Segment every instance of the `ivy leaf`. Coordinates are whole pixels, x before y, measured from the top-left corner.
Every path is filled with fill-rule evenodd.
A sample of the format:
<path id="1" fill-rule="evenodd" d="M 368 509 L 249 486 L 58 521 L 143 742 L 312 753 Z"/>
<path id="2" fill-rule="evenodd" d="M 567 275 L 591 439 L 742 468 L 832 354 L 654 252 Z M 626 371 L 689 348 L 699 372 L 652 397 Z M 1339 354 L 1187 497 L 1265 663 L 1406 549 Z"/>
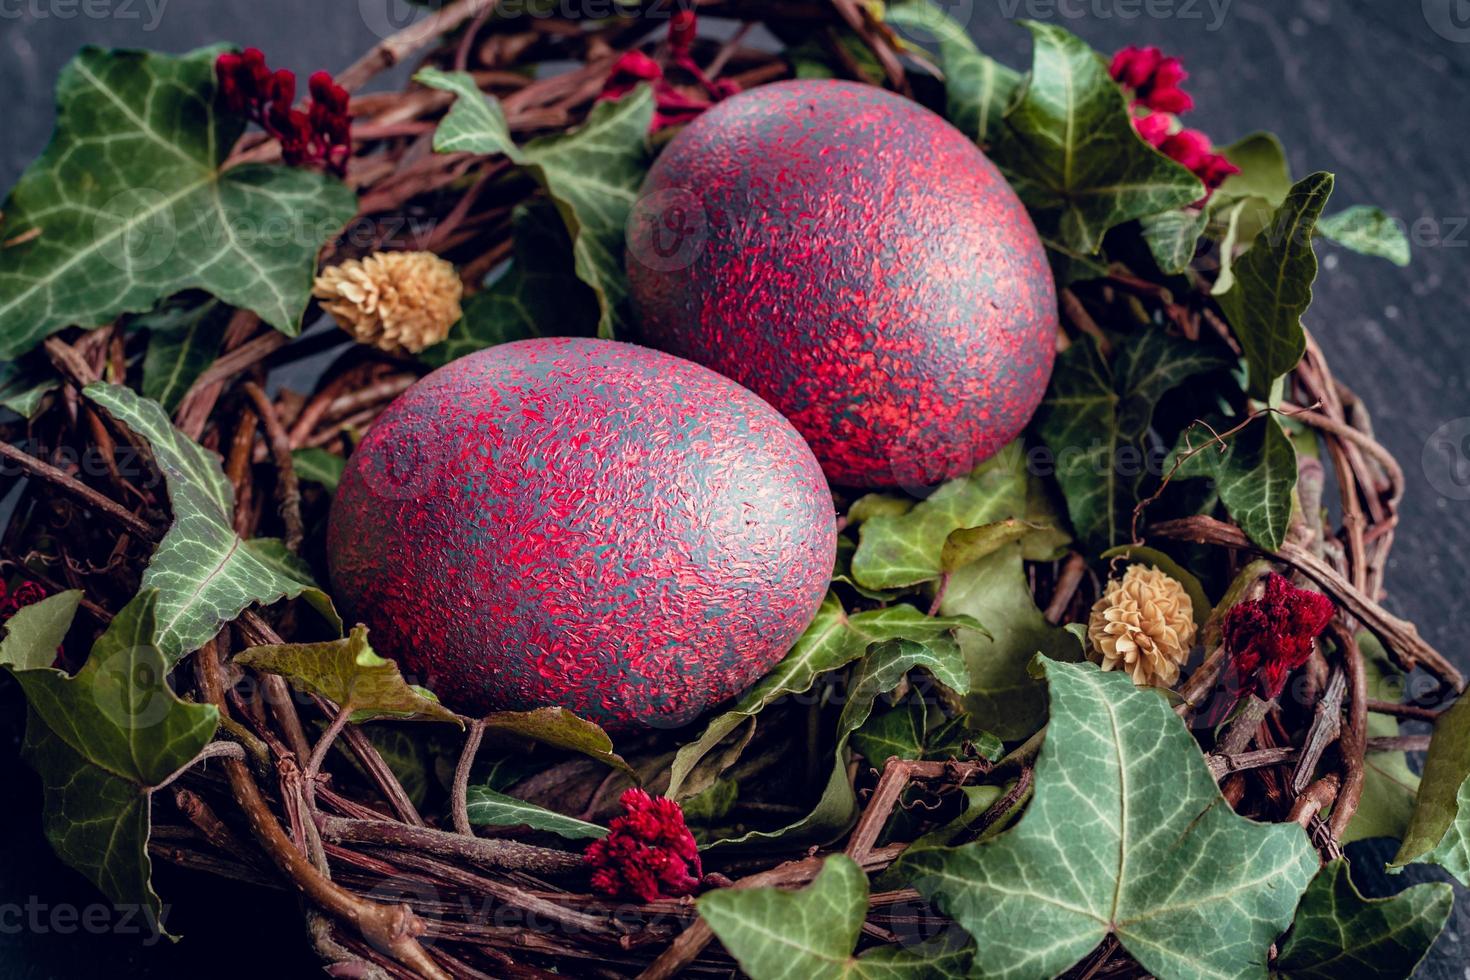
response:
<path id="1" fill-rule="evenodd" d="M 186 295 L 165 301 L 148 313 L 132 318 L 128 324 L 131 329 L 143 328 L 148 331 L 148 344 L 143 365 L 142 394 L 158 403 L 171 414 L 195 380 L 216 358 L 233 313 L 229 306 L 209 296 Z"/>
<path id="2" fill-rule="evenodd" d="M 1054 456 L 1056 477 L 1064 492 L 1074 530 L 1087 548 L 1096 552 L 1131 539 L 1131 520 L 1147 470 L 1147 435 L 1156 402 L 1168 391 L 1192 377 L 1231 366 L 1234 361 L 1219 348 L 1170 336 L 1156 328 L 1132 336 L 1119 348 L 1111 365 L 1103 358 L 1093 338 L 1085 335 L 1058 356 L 1049 389 L 1033 423 Z"/>
<path id="3" fill-rule="evenodd" d="M 927 955 L 924 951 L 884 947 L 859 956 L 852 955 L 868 910 L 868 880 L 859 865 L 844 855 L 831 855 L 811 885 L 793 893 L 774 888 L 718 889 L 697 899 L 699 914 L 751 980 L 914 980 L 965 975 L 972 953 L 971 947 L 942 948 Z"/>
<path id="4" fill-rule="evenodd" d="M 977 939 L 976 972 L 998 977 L 1041 977 L 1063 973 L 1112 934 L 1149 972 L 1161 977 L 1262 977 L 1268 947 L 1289 923 L 1296 903 L 1318 866 L 1317 854 L 1298 825 L 1258 825 L 1234 813 L 1219 791 L 1190 732 L 1156 693 L 1137 689 L 1126 676 L 1091 666 L 1042 661 L 1051 697 L 1051 723 L 1035 772 L 1035 795 L 1027 812 L 1011 830 L 987 842 L 905 853 L 898 871 Z"/>
<path id="5" fill-rule="evenodd" d="M 300 480 L 318 483 L 330 493 L 334 494 L 345 470 L 346 458 L 318 447 L 304 447 L 292 451 L 293 468 Z"/>
<path id="6" fill-rule="evenodd" d="M 1214 479 L 1219 496 L 1231 516 L 1254 542 L 1271 551 L 1279 549 L 1284 541 L 1289 526 L 1298 474 L 1296 450 L 1274 414 L 1253 422 L 1227 440 L 1224 454 L 1209 446 L 1184 460 L 1175 475 L 1181 478 L 1209 477 Z"/>
<path id="7" fill-rule="evenodd" d="M 601 727 L 563 708 L 547 707 L 521 712 L 496 712 L 486 716 L 482 721 L 486 730 L 512 735 L 582 754 L 632 775 L 634 771 L 625 760 L 614 752 L 612 740 Z"/>
<path id="8" fill-rule="evenodd" d="M 346 638 L 314 643 L 295 643 L 254 646 L 236 655 L 234 662 L 260 672 L 282 676 L 297 690 L 315 694 L 331 701 L 350 714 L 350 720 L 357 723 L 377 718 L 420 719 L 461 724 L 457 716 L 442 705 L 430 692 L 406 682 L 395 662 L 378 656 L 369 645 L 367 627 L 358 625 L 351 630 Z"/>
<path id="9" fill-rule="evenodd" d="M 279 564 L 261 556 L 235 533 L 233 524 L 234 492 L 222 469 L 220 457 L 195 443 L 172 426 L 163 408 L 122 386 L 94 383 L 84 388 L 85 395 L 148 442 L 166 482 L 174 519 L 143 574 L 141 588 L 158 590 L 155 643 L 170 667 L 213 637 L 224 623 L 232 621 L 251 603 L 269 604 L 284 598 L 296 598 L 314 584 L 285 572 Z"/>
<path id="10" fill-rule="evenodd" d="M 1025 21 L 1034 38 L 1033 68 L 1022 82 L 1018 99 L 997 129 L 992 154 L 1036 219 L 1043 237 L 1055 238 L 1066 248 L 1088 255 L 1098 253 L 1107 230 L 1128 221 L 1183 207 L 1203 196 L 1203 186 L 1194 175 L 1144 142 L 1134 129 L 1122 90 L 1109 76 L 1103 61 L 1085 42 L 1057 25 Z"/>
<path id="11" fill-rule="evenodd" d="M 567 257 L 572 247 L 554 207 L 544 203 L 518 206 L 513 213 L 514 253 L 511 263 L 490 285 L 469 297 L 463 304 L 463 318 L 452 327 L 446 340 L 420 353 L 420 360 L 434 367 L 487 347 L 546 334 L 578 333 L 598 321 L 597 298 L 585 283 L 577 279 Z"/>
<path id="12" fill-rule="evenodd" d="M 221 171 L 220 166 L 244 126 L 242 120 L 214 113 L 214 61 L 222 48 L 206 48 L 181 56 L 86 47 L 63 69 L 57 85 L 57 125 L 48 149 L 21 177 L 3 207 L 5 239 L 39 231 L 35 239 L 0 251 L 0 357 L 14 357 L 66 325 L 101 326 L 123 313 L 149 311 L 160 299 L 186 289 L 204 289 L 232 306 L 248 309 L 284 333 L 296 335 L 308 301 L 318 248 L 356 214 L 356 195 L 341 182 L 318 173 L 285 167 L 248 164 Z"/>
<path id="13" fill-rule="evenodd" d="M 1312 243 L 1313 230 L 1335 182 L 1332 175 L 1320 171 L 1297 182 L 1247 252 L 1233 263 L 1234 285 L 1217 299 L 1242 347 L 1250 369 L 1249 393 L 1260 400 L 1268 400 L 1273 382 L 1296 366 L 1305 351 L 1305 338 L 1300 319 L 1310 304 L 1318 266 Z"/>
<path id="14" fill-rule="evenodd" d="M 1358 808 L 1340 840 L 1344 846 L 1358 840 L 1382 837 L 1402 840 L 1411 818 L 1420 784 L 1420 776 L 1409 769 L 1406 752 L 1401 751 L 1369 753 L 1364 760 L 1365 776 Z M 1389 658 L 1380 641 L 1371 633 L 1364 631 L 1358 634 L 1357 641 L 1364 659 L 1370 690 L 1383 690 L 1393 683 L 1401 683 L 1401 675 Z M 1368 716 L 1367 731 L 1369 737 L 1396 737 L 1402 734 L 1399 722 L 1391 716 L 1371 712 Z"/>
<path id="15" fill-rule="evenodd" d="M 863 656 L 873 646 L 888 640 L 907 639 L 920 643 L 931 642 L 959 628 L 976 629 L 980 625 L 971 619 L 930 617 L 910 605 L 902 604 L 847 615 L 836 595 L 829 592 L 813 620 L 783 661 L 739 700 L 734 708 L 712 720 L 697 740 L 681 748 L 673 761 L 668 797 L 679 799 L 695 766 L 721 742 L 780 698 L 808 691 L 821 674 L 843 667 Z"/>
<path id="16" fill-rule="evenodd" d="M 626 224 L 650 160 L 646 137 L 654 109 L 652 90 L 644 85 L 620 101 L 597 103 L 582 127 L 567 134 L 538 138 L 519 148 L 513 141 L 498 102 L 484 95 L 467 72 L 446 73 L 429 67 L 414 76 L 419 83 L 454 93 L 458 98 L 435 132 L 434 147 L 437 151 L 503 155 L 526 170 L 548 192 L 571 237 L 575 274 L 595 292 L 600 310 L 597 335 L 610 338 L 624 327 L 627 286 L 623 260 Z"/>
<path id="17" fill-rule="evenodd" d="M 915 761 L 924 757 L 927 725 L 927 707 L 922 699 L 914 698 L 875 713 L 856 731 L 852 733 L 850 740 L 853 749 L 865 758 L 875 767 L 881 767 L 888 758 L 893 757 Z"/>
<path id="18" fill-rule="evenodd" d="M 1437 718 L 1423 769 L 1421 785 L 1408 827 L 1391 867 L 1401 867 L 1410 863 L 1433 863 L 1445 868 L 1463 884 L 1470 885 L 1470 698 L 1462 698 Z"/>
<path id="19" fill-rule="evenodd" d="M 1340 858 L 1320 869 L 1302 897 L 1291 932 L 1281 949 L 1273 974 L 1291 980 L 1339 980 L 1344 976 L 1390 980 L 1411 976 L 1442 930 L 1453 907 L 1453 887 L 1444 883 L 1423 883 L 1385 899 L 1366 899 L 1351 880 L 1348 861 Z"/>
<path id="20" fill-rule="evenodd" d="M 0 362 L 0 405 L 24 418 L 32 419 L 41 407 L 44 397 L 60 386 L 59 378 L 45 357 L 38 352 L 33 352 L 10 361 Z"/>
<path id="21" fill-rule="evenodd" d="M 875 513 L 859 525 L 859 546 L 852 558 L 851 575 L 860 585 L 870 589 L 896 589 L 931 581 L 959 565 L 984 553 L 990 546 L 1003 544 L 1005 539 L 1028 539 L 1028 546 L 1038 559 L 1067 541 L 1066 534 L 1055 529 L 1060 522 L 1041 489 L 1027 477 L 1024 443 L 1016 440 L 966 476 L 942 484 L 931 496 L 907 509 Z"/>
<path id="22" fill-rule="evenodd" d="M 1029 669 L 1038 652 L 1053 660 L 1076 661 L 1082 656 L 1078 643 L 1066 631 L 1048 622 L 1035 604 L 1026 575 L 1021 547 L 1011 544 L 974 563 L 959 569 L 951 576 L 940 605 L 943 615 L 967 615 L 987 624 L 989 635 L 965 633 L 957 638 L 970 676 L 968 686 L 962 689 L 965 708 L 977 724 L 1008 740 L 1027 737 L 1044 723 L 1046 711 L 1045 689 Z"/>
<path id="23" fill-rule="evenodd" d="M 916 31 L 932 37 L 937 44 L 940 64 L 944 72 L 946 99 L 946 118 L 974 141 L 982 145 L 990 143 L 994 130 L 1013 101 L 1022 81 L 1019 73 L 980 53 L 962 26 L 928 0 L 909 0 L 888 7 L 883 16 L 886 23 L 903 32 Z"/>
<path id="24" fill-rule="evenodd" d="M 1164 212 L 1141 219 L 1140 226 L 1142 236 L 1161 272 L 1170 275 L 1182 274 L 1194 257 L 1199 240 L 1209 222 L 1209 216 L 1204 210 L 1188 208 Z"/>
<path id="25" fill-rule="evenodd" d="M 1222 155 L 1239 169 L 1238 173 L 1230 174 L 1210 198 L 1209 209 L 1217 212 L 1239 201 L 1252 198 L 1262 200 L 1268 208 L 1280 207 L 1293 187 L 1284 149 L 1276 136 L 1268 132 L 1258 132 L 1247 136 L 1220 150 Z"/>
<path id="26" fill-rule="evenodd" d="M 1364 255 L 1384 258 L 1401 267 L 1408 266 L 1411 259 L 1409 242 L 1402 227 L 1380 208 L 1371 206 L 1354 206 L 1321 219 L 1317 226 L 1318 233 L 1344 247 Z"/>
<path id="27" fill-rule="evenodd" d="M 607 837 L 607 829 L 595 824 L 561 814 L 531 803 L 514 798 L 484 786 L 474 786 L 467 789 L 467 815 L 470 823 L 476 825 L 507 826 L 528 826 L 535 830 L 548 831 L 569 839 L 594 839 Z"/>
<path id="28" fill-rule="evenodd" d="M 166 661 L 153 643 L 157 593 L 145 589 L 120 611 L 94 645 L 87 661 L 74 677 L 49 666 L 82 598 L 79 591 L 59 593 L 14 613 L 0 648 L 0 663 L 14 675 L 26 695 L 28 707 L 24 756 L 41 778 L 45 797 L 43 817 L 45 833 L 59 857 L 94 883 L 115 903 L 142 906 L 158 923 L 163 910 L 150 882 L 151 866 L 147 848 L 150 829 L 151 792 L 187 764 L 210 742 L 219 720 L 215 707 L 181 702 L 166 684 Z"/>

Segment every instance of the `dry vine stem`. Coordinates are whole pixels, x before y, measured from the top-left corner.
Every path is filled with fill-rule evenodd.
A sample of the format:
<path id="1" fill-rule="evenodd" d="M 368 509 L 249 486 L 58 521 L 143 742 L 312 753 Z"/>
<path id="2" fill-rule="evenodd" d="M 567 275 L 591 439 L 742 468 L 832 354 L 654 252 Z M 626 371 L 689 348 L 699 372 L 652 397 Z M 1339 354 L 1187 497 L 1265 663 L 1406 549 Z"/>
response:
<path id="1" fill-rule="evenodd" d="M 155 799 L 154 856 L 213 874 L 292 887 L 303 896 L 315 947 L 341 970 L 355 975 L 545 977 L 592 968 L 654 980 L 683 975 L 729 976 L 734 966 L 686 900 L 614 906 L 587 892 L 575 850 L 473 832 L 466 800 L 487 728 L 472 721 L 448 791 L 446 830 L 426 819 L 367 734 L 326 701 L 295 696 L 277 676 L 247 685 L 220 655 L 290 636 L 303 613 L 290 607 L 242 615 L 194 658 L 197 695 L 220 708 L 222 739 L 210 752 L 227 777 L 189 768 Z M 1332 855 L 1361 792 L 1364 753 L 1422 747 L 1422 740 L 1368 740 L 1367 711 L 1433 720 L 1434 709 L 1368 700 L 1356 628 L 1376 633 L 1403 667 L 1424 666 L 1457 692 L 1465 681 L 1451 663 L 1377 603 L 1404 485 L 1403 471 L 1373 436 L 1357 400 L 1334 379 L 1319 347 L 1311 341 L 1282 411 L 1320 433 L 1336 483 L 1344 524 L 1336 533 L 1318 526 L 1266 557 L 1311 579 L 1339 603 L 1332 677 L 1323 672 L 1318 709 L 1292 715 L 1280 706 L 1263 706 L 1263 723 L 1241 728 L 1238 748 L 1208 757 L 1233 803 L 1261 819 L 1300 820 Z M 235 528 L 240 535 L 279 534 L 294 552 L 306 541 L 308 496 L 295 470 L 291 451 L 316 446 L 345 455 L 352 440 L 422 369 L 363 348 L 337 360 L 306 398 L 268 396 L 267 367 L 311 354 L 310 339 L 294 345 L 247 312 L 238 312 L 226 330 L 221 357 L 199 377 L 174 413 L 182 432 L 221 452 L 236 499 Z M 467 67 L 500 102 L 517 135 L 574 127 L 585 117 L 619 53 L 647 39 L 662 19 L 613 18 L 594 26 L 557 17 L 495 21 L 496 0 L 455 0 L 379 44 L 339 77 L 351 89 L 420 52 L 437 65 Z M 532 183 L 510 179 L 507 161 L 429 152 L 429 136 L 450 102 L 447 94 L 415 87 L 406 92 L 361 94 L 353 102 L 357 138 L 350 179 L 361 191 L 359 216 L 381 240 L 404 213 L 433 223 L 433 248 L 453 254 L 471 290 L 511 252 L 510 212 L 536 192 Z M 0 455 L 30 478 L 20 506 L 0 545 L 6 566 L 25 566 L 46 534 L 65 539 L 69 561 L 37 578 L 52 586 L 85 590 L 84 607 L 99 627 L 130 598 L 168 514 L 162 489 L 114 466 L 101 476 L 70 472 L 46 453 L 17 450 L 8 431 Z M 944 801 L 975 777 L 1015 779 L 973 832 L 1005 826 L 1029 797 L 1040 734 L 997 764 L 887 761 L 880 773 L 857 772 L 867 802 L 855 829 L 825 853 L 764 855 L 710 877 L 710 886 L 795 888 L 814 878 L 826 853 L 844 850 L 870 872 L 884 869 L 904 851 L 904 841 L 876 846 L 908 787 Z M 43 349 L 65 380 L 61 395 L 26 426 L 35 446 L 96 448 L 106 458 L 135 437 L 86 405 L 80 387 L 127 371 L 127 335 L 115 329 L 50 338 Z M 742 31 L 705 60 L 711 72 L 752 86 L 790 73 L 784 60 L 740 46 L 745 28 L 764 19 L 850 29 L 871 48 L 890 86 L 903 92 L 910 82 L 891 37 L 860 2 L 701 3 L 703 13 L 740 18 Z M 1176 298 L 1157 285 L 1116 270 L 1108 279 L 1063 290 L 1063 312 L 1075 330 L 1105 339 L 1104 326 L 1137 303 L 1192 339 L 1205 327 L 1233 343 L 1201 280 L 1198 294 Z M 605 819 L 626 779 L 581 758 L 552 766 L 518 786 L 529 797 L 578 802 L 564 811 Z M 1036 603 L 1053 622 L 1079 619 L 1098 587 L 1082 555 L 1032 569 Z M 1202 516 L 1143 526 L 1139 508 L 1138 540 L 1192 540 L 1236 552 L 1258 551 L 1236 526 Z M 871 895 L 864 943 L 893 941 L 892 906 L 916 897 L 900 892 Z M 1208 696 L 1225 656 L 1217 647 L 1182 688 L 1185 717 Z M 1112 942 L 1082 967 L 1099 975 L 1137 974 L 1136 965 Z M 655 773 L 666 769 L 673 743 L 655 738 L 628 757 Z M 524 60 L 580 60 L 575 70 L 542 79 L 522 73 Z M 278 159 L 278 146 L 247 135 L 230 161 Z M 922 906 L 916 924 L 941 928 L 945 920 Z M 363 247 L 339 241 L 325 255 L 334 259 Z"/>

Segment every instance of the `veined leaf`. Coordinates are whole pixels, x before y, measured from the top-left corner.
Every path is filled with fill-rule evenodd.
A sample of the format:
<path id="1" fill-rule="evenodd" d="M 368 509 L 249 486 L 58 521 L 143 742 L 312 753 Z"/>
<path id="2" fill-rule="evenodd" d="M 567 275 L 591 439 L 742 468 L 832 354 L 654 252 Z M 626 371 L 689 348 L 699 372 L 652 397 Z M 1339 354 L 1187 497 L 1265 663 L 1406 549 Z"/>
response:
<path id="1" fill-rule="evenodd" d="M 293 466 L 299 479 L 320 484 L 330 493 L 335 493 L 345 468 L 346 458 L 318 447 L 304 447 L 292 451 Z"/>
<path id="2" fill-rule="evenodd" d="M 1233 365 L 1233 358 L 1213 346 L 1172 337 L 1157 329 L 1145 329 L 1118 348 L 1113 365 L 1104 360 L 1092 336 L 1084 336 L 1058 356 L 1048 393 L 1033 424 L 1056 458 L 1056 477 L 1065 494 L 1073 528 L 1086 547 L 1096 552 L 1131 539 L 1131 519 L 1148 469 L 1145 439 L 1157 401 L 1168 391 L 1194 376 Z"/>
<path id="3" fill-rule="evenodd" d="M 1042 662 L 1049 685 L 1051 721 L 1035 772 L 1035 795 L 1027 812 L 1011 830 L 987 842 L 905 853 L 898 871 L 976 938 L 976 968 L 982 975 L 1008 978 L 1052 976 L 1064 972 L 1111 934 L 1150 972 L 1161 977 L 1262 977 L 1268 948 L 1290 922 L 1295 905 L 1318 867 L 1316 852 L 1298 825 L 1259 825 L 1235 814 L 1221 796 L 1192 736 L 1157 693 L 1137 689 L 1126 676 L 1098 670 L 1097 666 Z"/>
<path id="4" fill-rule="evenodd" d="M 719 889 L 708 893 L 697 900 L 700 915 L 751 980 L 928 980 L 965 975 L 972 952 L 969 946 L 908 950 L 888 946 L 856 957 L 854 951 L 868 908 L 868 881 L 862 869 L 846 855 L 828 856 L 814 882 L 797 892 L 786 892 L 775 888 Z"/>
<path id="5" fill-rule="evenodd" d="M 395 662 L 378 656 L 369 645 L 367 627 L 354 626 L 346 638 L 322 642 L 254 646 L 236 655 L 235 662 L 255 670 L 285 677 L 296 689 L 320 695 L 351 714 L 351 721 L 358 723 L 376 718 L 416 718 L 460 724 L 458 717 L 446 708 L 429 692 L 406 682 Z"/>
<path id="6" fill-rule="evenodd" d="M 1223 455 L 1214 447 L 1208 446 L 1186 459 L 1175 474 L 1180 478 L 1209 477 L 1214 479 L 1221 500 L 1232 517 L 1255 543 L 1273 552 L 1283 544 L 1289 526 L 1298 474 L 1296 451 L 1274 414 L 1256 420 L 1228 439 Z M 1184 451 L 1182 443 L 1175 454 Z"/>
<path id="7" fill-rule="evenodd" d="M 454 93 L 458 98 L 435 132 L 434 146 L 437 151 L 503 155 L 524 168 L 547 190 L 570 234 L 575 272 L 596 294 L 600 311 L 598 335 L 611 338 L 624 324 L 622 308 L 628 292 L 623 261 L 626 224 L 650 160 L 646 138 L 654 107 L 652 90 L 643 85 L 620 101 L 597 104 L 582 127 L 567 134 L 538 138 L 519 148 L 513 141 L 498 102 L 485 96 L 466 72 L 448 73 L 426 68 L 415 76 L 420 83 Z"/>
<path id="8" fill-rule="evenodd" d="M 1256 132 L 1222 148 L 1219 152 L 1238 168 L 1240 172 L 1228 176 L 1211 197 L 1208 208 L 1212 211 L 1219 211 L 1242 200 L 1253 198 L 1263 201 L 1267 209 L 1279 207 L 1285 200 L 1292 187 L 1288 161 L 1279 139 L 1270 132 Z M 1252 237 L 1260 228 L 1253 228 L 1246 237 Z"/>
<path id="9" fill-rule="evenodd" d="M 1383 258 L 1401 267 L 1408 266 L 1411 258 L 1409 242 L 1402 227 L 1380 208 L 1359 205 L 1321 219 L 1317 226 L 1318 233 L 1344 247 L 1361 254 Z"/>
<path id="10" fill-rule="evenodd" d="M 1140 223 L 1142 236 L 1160 270 L 1169 275 L 1181 274 L 1189 265 L 1194 256 L 1199 240 L 1209 222 L 1208 214 L 1202 209 L 1184 208 L 1144 217 Z"/>
<path id="11" fill-rule="evenodd" d="M 612 740 L 601 727 L 563 708 L 546 707 L 529 711 L 516 712 L 510 711 L 492 713 L 482 720 L 486 730 L 516 736 L 582 754 L 633 775 L 633 771 L 626 761 L 614 752 Z"/>
<path id="12" fill-rule="evenodd" d="M 572 247 L 559 215 L 550 204 L 519 205 L 513 214 L 514 254 L 509 266 L 490 284 L 464 301 L 462 319 L 452 327 L 446 340 L 422 352 L 419 360 L 436 367 L 475 351 L 503 343 L 550 334 L 588 333 L 598 319 L 597 299 L 589 287 L 575 276 L 569 256 Z"/>
<path id="13" fill-rule="evenodd" d="M 807 630 L 800 637 L 784 660 L 740 699 L 733 709 L 713 719 L 698 740 L 681 748 L 674 759 L 668 796 L 679 800 L 686 781 L 698 763 L 722 741 L 781 697 L 807 692 L 821 674 L 840 668 L 862 657 L 872 646 L 888 640 L 907 639 L 922 643 L 940 638 L 959 628 L 974 629 L 980 625 L 969 618 L 929 617 L 914 607 L 904 604 L 847 615 L 835 594 L 828 594 Z"/>
<path id="14" fill-rule="evenodd" d="M 996 131 L 991 154 L 1032 212 L 1044 237 L 1056 238 L 1064 247 L 1088 255 L 1098 252 L 1106 231 L 1124 222 L 1184 207 L 1203 196 L 1203 184 L 1188 170 L 1153 149 L 1135 132 L 1121 88 L 1110 78 L 1102 60 L 1086 43 L 1057 25 L 1023 21 L 1034 36 L 1034 67 L 1021 83 L 1020 95 Z"/>
<path id="15" fill-rule="evenodd" d="M 68 324 L 97 327 L 123 313 L 149 311 L 158 300 L 185 289 L 202 288 L 229 304 L 251 310 L 284 333 L 296 335 L 308 301 L 317 249 L 355 215 L 356 197 L 342 182 L 318 173 L 280 166 L 248 165 L 220 169 L 244 122 L 214 111 L 214 65 L 220 46 L 181 56 L 86 47 L 64 68 L 57 85 L 57 124 L 49 147 L 21 178 L 3 206 L 3 238 L 39 231 L 35 239 L 0 251 L 0 357 L 14 357 Z"/>
<path id="16" fill-rule="evenodd" d="M 1391 866 L 1396 867 L 1419 862 L 1439 864 L 1464 884 L 1470 885 L 1470 698 L 1463 697 L 1435 720 L 1433 735 L 1425 760 L 1421 784 L 1407 831 Z"/>
<path id="17" fill-rule="evenodd" d="M 143 368 L 142 391 L 144 396 L 158 402 L 169 414 L 174 411 L 191 385 L 216 357 L 233 312 L 229 306 L 215 299 L 196 293 L 166 300 L 153 310 L 129 321 L 129 329 L 144 328 L 149 334 Z"/>
<path id="18" fill-rule="evenodd" d="M 931 36 L 937 44 L 940 64 L 944 72 L 946 96 L 946 118 L 957 128 L 982 145 L 989 143 L 994 130 L 1013 101 L 1022 79 L 1019 73 L 982 54 L 962 27 L 929 0 L 907 0 L 889 6 L 883 14 L 886 24 L 906 33 L 915 32 Z"/>
<path id="19" fill-rule="evenodd" d="M 595 824 L 561 814 L 537 805 L 504 794 L 483 786 L 474 786 L 467 789 L 467 815 L 471 824 L 498 826 L 528 826 L 536 830 L 548 831 L 569 839 L 594 839 L 607 837 L 607 829 Z"/>
<path id="20" fill-rule="evenodd" d="M 45 795 L 42 825 L 58 856 L 98 886 L 114 902 L 145 907 L 156 923 L 163 910 L 150 882 L 151 864 L 148 854 L 151 791 L 192 760 L 209 742 L 219 721 L 215 707 L 181 702 L 166 684 L 167 663 L 154 644 L 157 593 L 146 589 L 121 610 L 98 640 L 75 677 L 49 666 L 79 604 L 81 592 L 63 592 L 21 609 L 11 619 L 0 652 L 0 663 L 14 675 L 27 697 L 28 711 L 24 756 L 41 777 Z"/>
<path id="21" fill-rule="evenodd" d="M 1314 228 L 1333 186 L 1333 175 L 1319 171 L 1296 183 L 1269 223 L 1254 239 L 1250 249 L 1233 264 L 1235 284 L 1217 299 L 1242 347 L 1250 370 L 1249 389 L 1252 396 L 1265 401 L 1275 380 L 1294 368 L 1305 352 L 1305 338 L 1300 319 L 1310 304 L 1318 266 L 1312 243 Z"/>
<path id="22" fill-rule="evenodd" d="M 1340 980 L 1345 977 L 1386 980 L 1411 977 L 1448 920 L 1453 904 L 1454 890 L 1445 883 L 1426 883 L 1414 886 L 1394 896 L 1377 900 L 1364 898 L 1351 879 L 1347 860 L 1340 858 L 1320 869 L 1302 897 L 1291 932 L 1282 947 L 1272 974 L 1291 980 Z"/>
<path id="23" fill-rule="evenodd" d="M 0 405 L 27 419 L 33 418 L 40 408 L 45 396 L 59 387 L 59 377 L 41 352 L 34 352 L 0 364 Z"/>
<path id="24" fill-rule="evenodd" d="M 265 560 L 235 534 L 233 523 L 234 493 L 222 470 L 220 457 L 195 443 L 172 426 L 163 408 L 122 386 L 94 383 L 84 388 L 85 395 L 148 442 L 166 482 L 174 521 L 155 551 L 142 578 L 141 588 L 158 590 L 155 642 L 169 666 L 204 644 L 252 603 L 269 604 L 284 598 L 295 598 L 315 586 L 286 573 L 278 563 Z"/>

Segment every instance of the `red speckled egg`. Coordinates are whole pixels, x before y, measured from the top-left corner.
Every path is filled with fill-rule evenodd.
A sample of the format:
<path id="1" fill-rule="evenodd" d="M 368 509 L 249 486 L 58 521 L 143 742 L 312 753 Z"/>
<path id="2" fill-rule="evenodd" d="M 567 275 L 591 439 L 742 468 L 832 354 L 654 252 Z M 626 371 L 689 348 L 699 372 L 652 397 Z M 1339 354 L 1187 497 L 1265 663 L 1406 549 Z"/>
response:
<path id="1" fill-rule="evenodd" d="M 389 407 L 352 454 L 333 503 L 327 538 L 335 597 L 349 616 L 368 625 L 375 649 L 398 660 L 452 708 L 470 714 L 558 705 L 614 730 L 682 724 L 750 685 L 778 663 L 815 614 L 833 569 L 836 533 L 832 500 L 820 467 L 796 429 L 758 396 L 701 366 L 648 348 L 591 339 L 551 338 L 504 344 L 451 362 L 415 384 Z"/>
<path id="2" fill-rule="evenodd" d="M 835 485 L 924 488 L 969 470 L 1019 434 L 1043 397 L 1054 359 L 1057 314 L 1054 284 L 1038 234 L 1014 191 L 976 145 L 940 117 L 911 101 L 869 85 L 813 79 L 763 85 L 715 105 L 676 137 L 654 163 L 629 227 L 628 269 L 635 309 L 647 343 L 711 367 L 761 395 L 797 426 Z"/>

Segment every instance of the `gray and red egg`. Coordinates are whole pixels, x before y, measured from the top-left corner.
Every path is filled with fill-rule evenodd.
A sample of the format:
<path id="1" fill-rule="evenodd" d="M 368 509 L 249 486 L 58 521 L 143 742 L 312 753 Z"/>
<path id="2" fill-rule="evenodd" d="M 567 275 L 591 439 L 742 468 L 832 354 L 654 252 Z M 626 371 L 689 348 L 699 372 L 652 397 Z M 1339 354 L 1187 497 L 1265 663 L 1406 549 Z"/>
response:
<path id="1" fill-rule="evenodd" d="M 1021 433 L 1044 394 L 1054 360 L 1057 314 L 1055 290 L 1041 241 L 1022 203 L 995 167 L 970 140 L 928 109 L 879 88 L 829 79 L 766 84 L 719 103 L 680 133 L 654 162 L 630 225 L 627 269 L 642 340 L 708 366 L 764 397 L 803 433 L 834 485 L 926 488 L 971 469 Z"/>
<path id="2" fill-rule="evenodd" d="M 327 544 L 335 596 L 350 617 L 367 624 L 376 650 L 394 657 L 453 708 L 468 714 L 559 705 L 615 730 L 686 723 L 714 704 L 742 691 L 777 664 L 813 617 L 828 585 L 835 554 L 835 523 L 831 495 L 815 457 L 791 424 L 757 396 L 708 369 L 658 351 L 609 341 L 551 338 L 502 345 L 454 361 L 419 381 L 387 409 L 351 456 L 332 506 Z"/>

